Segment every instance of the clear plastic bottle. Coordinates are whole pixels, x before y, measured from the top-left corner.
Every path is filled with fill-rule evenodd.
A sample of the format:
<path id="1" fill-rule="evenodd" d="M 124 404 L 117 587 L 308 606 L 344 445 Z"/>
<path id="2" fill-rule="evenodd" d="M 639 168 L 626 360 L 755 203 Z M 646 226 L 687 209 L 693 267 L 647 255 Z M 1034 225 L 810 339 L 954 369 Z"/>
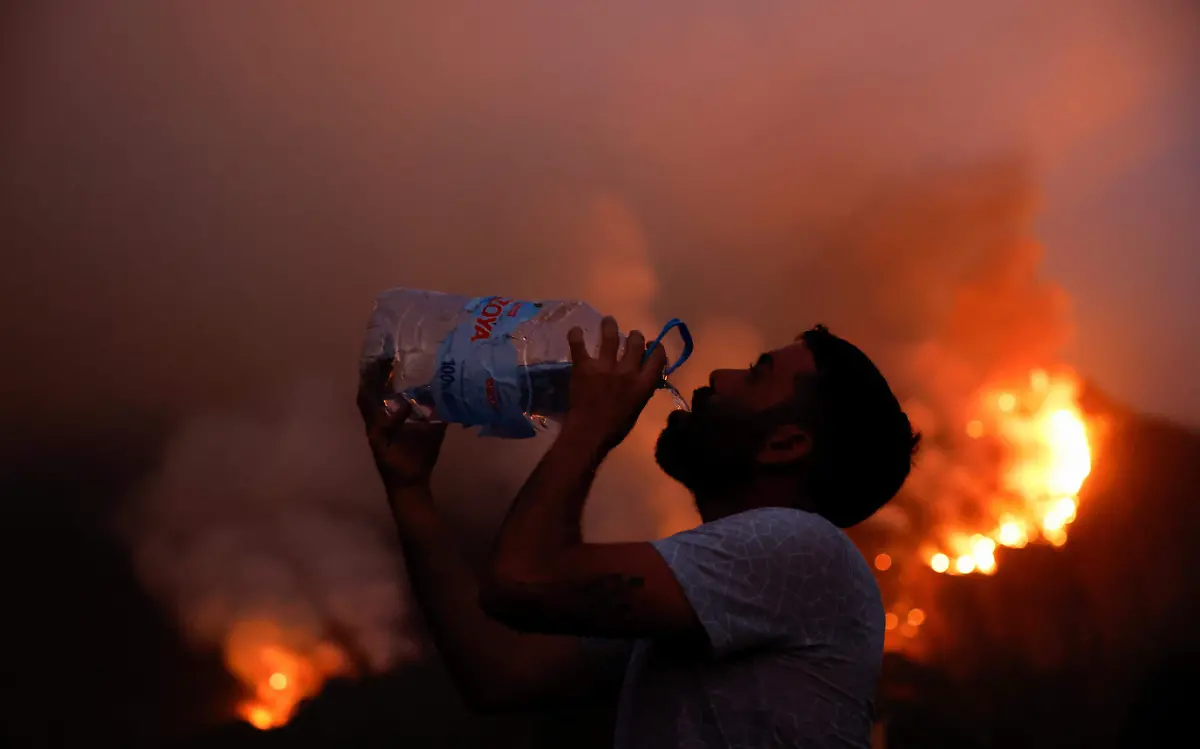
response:
<path id="1" fill-rule="evenodd" d="M 404 398 L 413 405 L 413 419 L 482 427 L 482 435 L 525 439 L 561 420 L 568 406 L 571 359 L 566 333 L 573 327 L 582 327 L 590 350 L 597 349 L 602 314 L 581 301 L 529 301 L 497 296 L 472 298 L 439 292 L 396 288 L 379 294 L 369 321 L 361 356 L 363 364 L 387 358 L 393 364 L 387 399 Z M 684 362 L 691 352 L 691 340 L 685 325 L 673 319 L 658 337 L 677 327 L 685 342 L 683 354 L 668 367 L 667 375 Z M 680 408 L 688 405 L 664 378 L 663 386 L 671 392 Z"/>

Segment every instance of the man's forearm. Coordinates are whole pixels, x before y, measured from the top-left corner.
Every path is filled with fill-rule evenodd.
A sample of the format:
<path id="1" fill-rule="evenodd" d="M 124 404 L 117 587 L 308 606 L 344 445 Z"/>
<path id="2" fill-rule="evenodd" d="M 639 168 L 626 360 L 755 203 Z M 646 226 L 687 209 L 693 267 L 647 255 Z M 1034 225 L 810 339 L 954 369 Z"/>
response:
<path id="1" fill-rule="evenodd" d="M 398 531 L 412 592 L 427 622 L 431 636 L 465 701 L 477 709 L 496 709 L 545 702 L 543 680 L 552 679 L 557 671 L 570 667 L 577 648 L 576 639 L 520 634 L 488 616 L 480 606 L 478 578 L 463 558 L 448 527 L 425 490 L 409 490 L 423 492 L 417 496 L 389 493 L 389 501 Z M 556 687 L 564 700 L 572 696 L 566 693 L 580 685 L 570 684 Z M 580 682 L 588 675 L 571 673 L 571 682 Z"/>
<path id="2" fill-rule="evenodd" d="M 502 637 L 508 632 L 497 632 L 504 628 L 487 617 L 478 606 L 478 590 L 474 575 L 459 552 L 448 528 L 428 497 L 406 497 L 399 493 L 390 493 L 389 501 L 399 535 L 412 591 L 428 623 L 430 633 L 452 676 L 469 702 L 487 702 L 490 689 L 487 675 L 504 673 Z"/>
<path id="3" fill-rule="evenodd" d="M 582 543 L 580 527 L 583 507 L 597 470 L 607 452 L 591 436 L 564 429 L 519 492 L 504 522 L 493 557 L 492 573 L 502 575 L 506 570 L 519 572 L 554 563 L 559 556 Z"/>
<path id="4" fill-rule="evenodd" d="M 576 637 L 562 637 L 519 633 L 488 616 L 480 605 L 477 577 L 459 552 L 449 529 L 425 491 L 412 497 L 390 492 L 389 501 L 400 537 L 413 595 L 428 622 L 430 633 L 454 681 L 468 704 L 476 709 L 497 710 L 566 704 L 607 694 L 618 686 L 591 662 Z"/>
<path id="5" fill-rule="evenodd" d="M 483 580 L 480 603 L 483 611 L 521 632 L 599 637 L 630 638 L 666 636 L 693 637 L 699 626 L 691 605 L 663 556 L 648 542 L 620 543 L 583 543 L 580 531 L 580 516 L 596 470 L 607 450 L 596 448 L 597 442 L 565 430 L 523 487 L 505 523 L 488 575 Z"/>

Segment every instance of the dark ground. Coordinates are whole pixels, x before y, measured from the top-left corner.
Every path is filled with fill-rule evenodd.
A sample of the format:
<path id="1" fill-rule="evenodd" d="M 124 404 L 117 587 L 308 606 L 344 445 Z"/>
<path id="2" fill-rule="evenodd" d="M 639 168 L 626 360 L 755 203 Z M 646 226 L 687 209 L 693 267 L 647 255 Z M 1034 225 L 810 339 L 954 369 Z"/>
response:
<path id="1" fill-rule="evenodd" d="M 209 747 L 376 746 L 600 747 L 609 744 L 610 706 L 557 715 L 480 718 L 466 713 L 436 663 L 358 681 L 334 682 L 284 729 L 266 734 L 228 720 L 238 687 L 222 668 L 218 653 L 196 654 L 185 649 L 167 613 L 141 591 L 122 548 L 108 528 L 113 511 L 129 483 L 153 464 L 162 429 L 121 414 L 108 433 L 37 439 L 37 448 L 6 448 L 2 479 L 4 582 L 10 603 L 4 616 L 3 745 L 12 747 L 153 746 Z M 892 748 L 1154 746 L 1165 731 L 1191 722 L 1182 702 L 1195 688 L 1200 662 L 1194 635 L 1200 610 L 1200 577 L 1193 544 L 1200 529 L 1200 435 L 1167 424 L 1124 416 L 1116 421 L 1083 499 L 1086 504 L 1064 550 L 1032 547 L 1001 560 L 999 574 L 989 578 L 946 578 L 938 607 L 963 634 L 933 664 L 921 665 L 889 656 L 880 703 Z"/>

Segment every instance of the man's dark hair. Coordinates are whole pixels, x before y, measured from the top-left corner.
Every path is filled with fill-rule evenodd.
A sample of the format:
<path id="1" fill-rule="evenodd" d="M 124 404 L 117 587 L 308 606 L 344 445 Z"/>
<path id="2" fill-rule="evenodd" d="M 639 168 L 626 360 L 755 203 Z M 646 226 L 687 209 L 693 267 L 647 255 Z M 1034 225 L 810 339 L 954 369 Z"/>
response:
<path id="1" fill-rule="evenodd" d="M 801 336 L 814 359 L 817 373 L 798 376 L 797 391 L 808 424 L 813 431 L 813 446 L 806 462 L 805 490 L 820 515 L 841 528 L 850 527 L 870 517 L 896 494 L 909 474 L 920 440 L 882 373 L 860 349 L 829 332 L 825 326 L 819 324 Z"/>

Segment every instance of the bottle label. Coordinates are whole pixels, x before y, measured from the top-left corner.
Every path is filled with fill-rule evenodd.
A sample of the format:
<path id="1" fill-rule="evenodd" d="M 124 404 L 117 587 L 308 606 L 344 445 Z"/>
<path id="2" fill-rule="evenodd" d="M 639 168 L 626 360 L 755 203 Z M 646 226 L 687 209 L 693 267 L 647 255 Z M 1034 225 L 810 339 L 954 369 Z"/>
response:
<path id="1" fill-rule="evenodd" d="M 518 327 L 538 314 L 542 304 L 493 296 L 473 299 L 464 307 L 464 319 L 441 343 L 438 353 L 438 367 L 432 389 L 437 411 L 444 420 L 471 426 L 486 426 L 486 434 L 514 438 L 531 437 L 536 433 L 527 415 L 528 386 L 527 375 L 521 366 L 512 336 Z"/>

